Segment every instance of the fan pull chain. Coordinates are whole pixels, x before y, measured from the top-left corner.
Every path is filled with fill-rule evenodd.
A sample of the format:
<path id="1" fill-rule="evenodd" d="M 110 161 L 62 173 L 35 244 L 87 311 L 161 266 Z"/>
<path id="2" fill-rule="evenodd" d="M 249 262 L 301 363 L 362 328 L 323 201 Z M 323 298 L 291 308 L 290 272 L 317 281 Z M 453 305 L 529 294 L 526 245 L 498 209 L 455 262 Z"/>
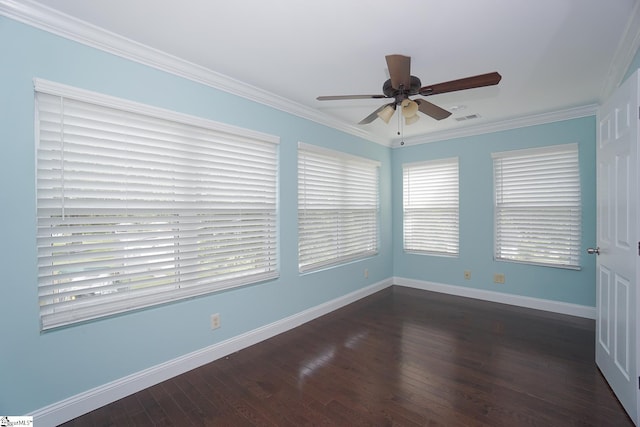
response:
<path id="1" fill-rule="evenodd" d="M 396 114 L 398 121 L 398 129 L 397 133 L 401 138 L 400 137 L 401 140 L 400 145 L 403 146 L 404 144 L 404 128 L 402 120 L 402 115 L 400 114 Z"/>

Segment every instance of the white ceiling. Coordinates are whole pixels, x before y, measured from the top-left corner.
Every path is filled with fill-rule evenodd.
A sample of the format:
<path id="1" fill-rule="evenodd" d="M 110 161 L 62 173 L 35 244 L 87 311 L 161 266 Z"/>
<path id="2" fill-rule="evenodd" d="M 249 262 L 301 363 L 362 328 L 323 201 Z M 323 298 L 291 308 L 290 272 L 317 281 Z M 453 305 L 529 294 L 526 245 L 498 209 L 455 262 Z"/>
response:
<path id="1" fill-rule="evenodd" d="M 342 0 L 303 1 L 297 0 L 177 0 L 39 0 L 41 4 L 147 46 L 310 108 L 348 125 L 354 125 L 388 100 L 378 99 L 317 102 L 318 95 L 367 94 L 382 93 L 382 84 L 389 77 L 384 55 L 398 53 L 412 57 L 411 74 L 421 78 L 423 86 L 497 70 L 503 77 L 499 85 L 428 97 L 429 101 L 454 112 L 451 117 L 440 122 L 423 115 L 416 124 L 404 128 L 404 138 L 419 140 L 421 136 L 598 104 L 613 86 L 618 84 L 637 47 L 639 29 L 635 28 L 638 12 L 637 0 L 372 0 L 368 1 Z M 393 118 L 388 125 L 380 120 L 358 127 L 374 140 L 397 141 L 398 121 Z M 480 119 L 458 121 L 454 118 L 478 114 Z M 26 0 L 12 3 L 34 4 Z"/>

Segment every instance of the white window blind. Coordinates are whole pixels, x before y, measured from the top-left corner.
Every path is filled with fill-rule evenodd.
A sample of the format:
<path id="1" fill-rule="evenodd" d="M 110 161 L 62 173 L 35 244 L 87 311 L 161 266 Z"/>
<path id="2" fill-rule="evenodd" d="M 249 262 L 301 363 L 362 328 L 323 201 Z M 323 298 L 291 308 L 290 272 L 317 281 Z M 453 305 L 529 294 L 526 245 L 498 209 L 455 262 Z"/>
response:
<path id="1" fill-rule="evenodd" d="M 493 154 L 495 198 L 495 259 L 569 268 L 580 268 L 581 227 L 581 194 L 578 149 L 577 144 L 566 144 L 536 149 L 510 151 Z"/>
<path id="2" fill-rule="evenodd" d="M 299 270 L 305 272 L 377 254 L 378 249 L 378 208 L 379 162 L 301 143 L 298 152 L 298 219 L 299 241 Z"/>
<path id="3" fill-rule="evenodd" d="M 37 235 L 40 314 L 43 329 L 50 328 L 277 277 L 276 203 L 277 139 L 199 119 L 110 98 L 88 93 L 86 102 L 74 89 L 71 97 L 65 96 L 65 87 L 36 81 L 37 164 Z"/>
<path id="4" fill-rule="evenodd" d="M 458 158 L 450 158 L 430 161 L 403 164 L 403 228 L 404 250 L 410 252 L 454 256 L 459 255 L 459 179 Z"/>

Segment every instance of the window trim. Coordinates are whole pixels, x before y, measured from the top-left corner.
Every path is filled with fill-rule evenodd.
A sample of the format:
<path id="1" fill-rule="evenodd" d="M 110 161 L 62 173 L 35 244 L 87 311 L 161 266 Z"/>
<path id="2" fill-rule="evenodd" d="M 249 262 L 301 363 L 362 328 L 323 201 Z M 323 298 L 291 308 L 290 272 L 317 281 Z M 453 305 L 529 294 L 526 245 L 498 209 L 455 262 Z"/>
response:
<path id="1" fill-rule="evenodd" d="M 297 214 L 298 222 L 298 269 L 300 273 L 308 273 L 345 264 L 350 262 L 375 256 L 379 253 L 380 215 L 380 162 L 375 160 L 305 143 L 298 142 L 298 210 Z M 354 252 L 345 252 L 341 255 L 329 258 L 324 257 L 317 261 L 304 261 L 308 259 L 308 255 L 311 251 L 308 246 L 310 242 L 305 242 L 303 237 L 305 224 L 301 213 L 306 207 L 302 192 L 307 190 L 302 188 L 306 183 L 302 174 L 301 167 L 304 160 L 300 152 L 308 153 L 305 155 L 317 155 L 325 158 L 329 158 L 336 163 L 341 162 L 354 162 L 361 167 L 370 167 L 375 168 L 375 184 L 369 184 L 374 188 L 375 206 L 374 210 L 375 220 L 371 225 L 376 229 L 367 236 L 370 244 L 373 240 L 373 248 Z M 358 189 L 342 187 L 342 196 L 355 193 Z M 348 198 L 344 197 L 339 200 L 342 206 Z M 328 243 L 322 253 L 326 254 L 329 246 Z M 334 192 L 330 196 L 341 197 Z M 340 217 L 345 220 L 350 221 L 348 217 Z M 338 240 L 345 235 L 339 234 Z M 370 216 L 372 209 L 368 209 Z M 335 242 L 337 246 L 341 242 Z M 352 222 L 355 217 L 351 217 Z"/>
<path id="2" fill-rule="evenodd" d="M 459 157 L 452 157 L 405 163 L 402 166 L 402 182 L 403 194 L 402 199 L 403 225 L 403 249 L 405 253 L 456 258 L 460 256 L 460 182 Z M 406 205 L 410 196 L 408 186 L 412 185 L 407 180 L 407 173 L 413 171 L 426 173 L 431 178 L 433 178 L 433 171 L 428 168 L 442 166 L 447 168 L 445 173 L 450 174 L 455 167 L 456 182 L 450 182 L 450 186 L 455 184 L 455 194 L 449 194 L 443 199 L 439 197 L 439 204 L 445 203 L 448 206 L 450 200 L 455 200 L 456 207 L 455 224 L 455 240 L 446 240 L 445 223 L 438 231 L 438 237 L 445 240 L 445 244 L 456 249 L 453 251 L 434 250 L 416 245 L 408 248 L 408 238 L 407 211 L 412 209 Z M 433 188 L 428 186 L 427 191 L 433 191 Z M 425 203 L 425 200 L 421 200 L 420 203 Z M 422 217 L 422 222 L 426 219 Z M 447 206 L 448 209 L 452 207 Z"/>
<path id="3" fill-rule="evenodd" d="M 260 237 L 267 267 L 259 271 L 253 268 L 245 270 L 249 273 L 241 276 L 233 272 L 218 276 L 212 275 L 210 279 L 193 281 L 193 286 L 188 287 L 180 286 L 178 282 L 163 284 L 147 293 L 141 289 L 137 291 L 130 290 L 103 299 L 104 303 L 98 301 L 101 296 L 95 298 L 96 303 L 88 303 L 88 299 L 77 298 L 67 301 L 60 299 L 59 306 L 54 302 L 40 304 L 41 327 L 43 331 L 167 303 L 181 300 L 239 286 L 259 283 L 279 277 L 279 226 L 278 203 L 279 182 L 278 173 L 279 151 L 278 146 L 280 141 L 278 137 L 172 111 L 39 79 L 34 79 L 35 129 L 35 151 L 39 155 L 41 134 L 38 95 L 58 97 L 89 106 L 112 109 L 121 113 L 161 120 L 163 125 L 171 127 L 171 122 L 182 128 L 200 129 L 225 141 L 225 145 L 234 147 L 249 143 L 260 145 L 269 153 L 265 164 L 270 168 L 265 182 L 273 193 L 265 206 L 272 206 L 259 215 L 269 224 L 269 230 L 263 229 L 265 237 Z M 42 293 L 44 284 L 41 280 L 55 280 L 42 278 L 38 274 L 39 300 L 44 301 L 52 298 Z M 36 156 L 36 183 L 41 172 Z M 206 219 L 208 228 L 215 227 L 211 221 Z M 199 209 L 200 202 L 196 200 L 193 209 Z M 40 197 L 41 190 L 40 186 L 36 190 L 36 197 Z M 58 286 L 53 282 L 48 287 L 52 290 Z M 198 243 L 198 251 L 205 250 L 199 247 L 205 243 Z M 46 234 L 37 239 L 47 239 Z M 207 238 L 197 237 L 199 242 Z M 79 289 L 82 296 L 86 290 Z M 184 265 L 185 261 L 175 261 Z M 235 156 L 239 151 L 232 150 Z M 240 239 L 242 245 L 247 241 Z M 39 228 L 41 219 L 38 214 Z M 36 207 L 40 206 L 37 198 Z M 40 244 L 38 257 L 40 261 Z M 213 158 L 221 159 L 214 154 Z M 215 250 L 208 247 L 207 251 Z M 191 146 L 186 142 L 185 147 Z"/>
<path id="4" fill-rule="evenodd" d="M 582 189 L 579 147 L 578 143 L 568 143 L 555 145 L 532 148 L 505 151 L 492 153 L 493 184 L 494 226 L 494 243 L 493 256 L 495 261 L 516 263 L 572 270 L 580 270 L 582 258 L 581 245 L 583 224 L 582 223 Z M 565 263 L 553 262 L 546 262 L 522 259 L 518 259 L 514 256 L 508 257 L 500 255 L 498 234 L 499 228 L 499 202 L 496 161 L 503 159 L 511 159 L 535 156 L 556 155 L 569 152 L 576 157 L 570 161 L 575 167 L 573 186 L 578 186 L 574 196 L 577 200 L 571 209 L 571 204 L 559 205 L 577 212 L 569 216 L 577 222 L 577 231 L 573 231 L 569 239 L 577 243 L 569 244 L 570 252 Z M 541 205 L 538 209 L 549 209 L 548 205 Z M 533 201 L 528 202 L 530 206 Z"/>

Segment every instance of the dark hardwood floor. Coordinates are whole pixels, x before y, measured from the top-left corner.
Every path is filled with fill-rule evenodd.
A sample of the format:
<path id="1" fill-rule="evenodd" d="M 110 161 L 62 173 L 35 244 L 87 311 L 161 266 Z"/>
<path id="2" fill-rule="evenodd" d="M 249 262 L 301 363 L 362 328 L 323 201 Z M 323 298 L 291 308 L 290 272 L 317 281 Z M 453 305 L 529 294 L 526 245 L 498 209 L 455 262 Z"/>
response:
<path id="1" fill-rule="evenodd" d="M 124 426 L 128 425 L 297 426 L 317 425 L 332 426 L 633 426 L 594 363 L 594 321 L 590 320 L 399 287 L 393 287 L 290 331 L 120 400 L 69 422 L 67 426 Z"/>

